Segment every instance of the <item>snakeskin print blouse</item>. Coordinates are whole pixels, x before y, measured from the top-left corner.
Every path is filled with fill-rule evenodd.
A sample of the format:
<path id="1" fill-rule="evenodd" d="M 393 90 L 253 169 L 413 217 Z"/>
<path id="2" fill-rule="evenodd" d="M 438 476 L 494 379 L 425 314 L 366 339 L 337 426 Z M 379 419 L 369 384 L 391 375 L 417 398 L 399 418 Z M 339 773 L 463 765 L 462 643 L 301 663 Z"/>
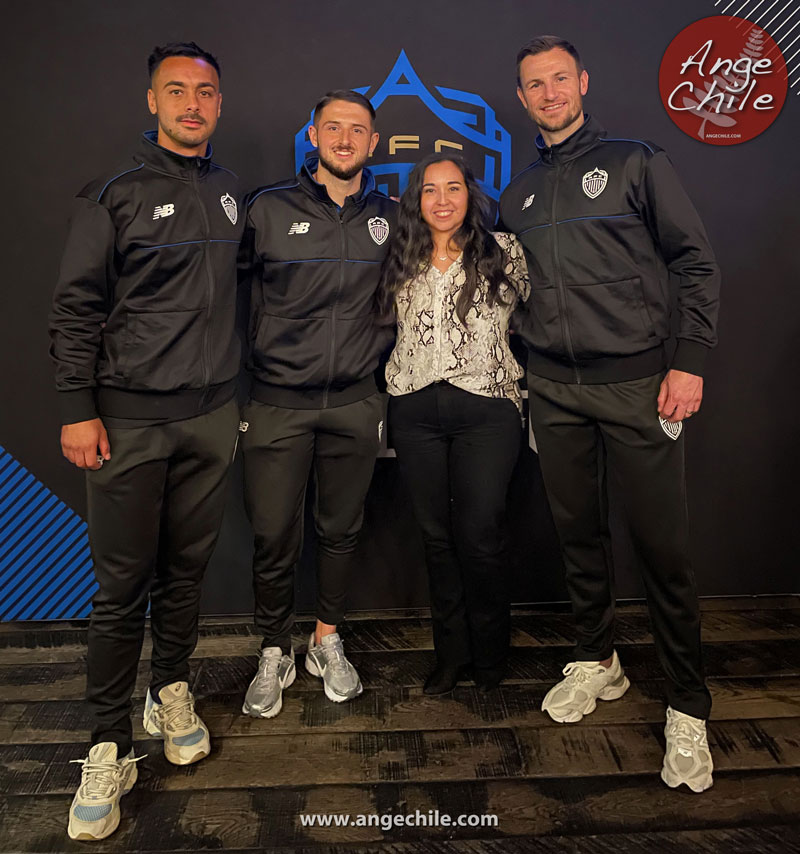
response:
<path id="1" fill-rule="evenodd" d="M 487 303 L 487 284 L 481 276 L 464 326 L 456 313 L 456 302 L 466 278 L 460 257 L 443 273 L 432 265 L 401 287 L 396 296 L 397 322 L 397 341 L 386 367 L 387 388 L 390 395 L 402 395 L 419 390 L 441 379 L 469 392 L 488 397 L 511 399 L 521 411 L 521 398 L 518 382 L 524 371 L 511 353 L 508 340 L 508 322 L 517 300 L 527 298 L 530 288 L 528 273 L 522 247 L 514 236 L 499 231 L 493 235 L 509 259 L 505 272 L 514 286 L 514 292 L 504 282 L 499 291 L 500 298 L 491 308 Z"/>

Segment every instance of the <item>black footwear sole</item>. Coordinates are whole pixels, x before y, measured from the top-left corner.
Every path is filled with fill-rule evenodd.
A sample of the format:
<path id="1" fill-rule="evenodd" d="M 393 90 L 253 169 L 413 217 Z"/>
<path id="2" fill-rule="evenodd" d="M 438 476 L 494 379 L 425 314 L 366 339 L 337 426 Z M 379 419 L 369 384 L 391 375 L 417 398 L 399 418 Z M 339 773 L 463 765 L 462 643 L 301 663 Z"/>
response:
<path id="1" fill-rule="evenodd" d="M 426 678 L 423 688 L 423 693 L 429 696 L 438 696 L 452 692 L 456 686 L 459 680 L 465 678 L 466 665 L 458 667 L 438 667 Z"/>

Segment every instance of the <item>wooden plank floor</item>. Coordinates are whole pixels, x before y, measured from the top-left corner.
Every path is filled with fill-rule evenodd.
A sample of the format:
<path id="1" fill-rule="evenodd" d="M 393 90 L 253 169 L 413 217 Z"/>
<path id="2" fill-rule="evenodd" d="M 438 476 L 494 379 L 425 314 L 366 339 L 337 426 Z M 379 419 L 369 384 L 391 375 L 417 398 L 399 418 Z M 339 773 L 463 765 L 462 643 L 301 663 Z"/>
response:
<path id="1" fill-rule="evenodd" d="M 448 698 L 426 698 L 420 687 L 433 662 L 429 622 L 421 613 L 359 614 L 342 629 L 347 649 L 365 684 L 364 695 L 347 704 L 331 704 L 298 659 L 298 680 L 285 694 L 283 712 L 270 722 L 241 715 L 242 695 L 254 671 L 260 641 L 246 618 L 205 618 L 192 668 L 192 689 L 213 737 L 211 758 L 182 769 L 165 762 L 160 744 L 141 731 L 141 711 L 148 678 L 150 643 L 146 641 L 134 698 L 136 752 L 146 754 L 135 789 L 123 799 L 120 831 L 101 843 L 73 843 L 65 836 L 66 815 L 80 772 L 69 760 L 85 756 L 88 733 L 81 700 L 85 679 L 86 625 L 80 621 L 0 625 L 0 852 L 297 852 L 301 854 L 494 854 L 498 852 L 609 852 L 735 852 L 800 852 L 800 596 L 704 600 L 704 637 L 714 709 L 710 737 L 716 765 L 714 788 L 701 795 L 667 789 L 658 778 L 663 752 L 664 690 L 644 608 L 635 602 L 619 607 L 618 650 L 633 686 L 621 701 L 603 704 L 580 724 L 558 725 L 540 711 L 541 699 L 570 657 L 571 617 L 561 606 L 517 609 L 508 681 L 493 695 L 482 695 L 466 680 Z M 496 827 L 355 826 L 358 815 L 412 815 L 497 815 Z M 351 826 L 304 827 L 300 814 L 350 815 Z M 301 647 L 312 624 L 299 624 L 295 643 Z"/>

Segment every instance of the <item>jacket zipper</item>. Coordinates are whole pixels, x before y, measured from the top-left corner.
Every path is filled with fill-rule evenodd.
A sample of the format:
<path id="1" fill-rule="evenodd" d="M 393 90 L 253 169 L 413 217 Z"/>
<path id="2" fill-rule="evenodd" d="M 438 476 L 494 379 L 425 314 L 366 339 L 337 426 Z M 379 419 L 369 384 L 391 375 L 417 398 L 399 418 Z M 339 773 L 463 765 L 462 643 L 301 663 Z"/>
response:
<path id="1" fill-rule="evenodd" d="M 203 385 L 205 392 L 202 399 L 201 406 L 206 402 L 206 396 L 211 383 L 211 361 L 209 349 L 209 340 L 214 298 L 214 279 L 210 256 L 210 222 L 200 193 L 197 169 L 195 168 L 192 173 L 192 184 L 200 210 L 205 232 L 204 258 L 208 279 L 208 302 L 203 342 Z"/>
<path id="2" fill-rule="evenodd" d="M 561 168 L 558 164 L 556 170 L 551 211 L 553 262 L 556 281 L 558 299 L 560 306 L 561 323 L 562 333 L 569 357 L 572 362 L 576 383 L 581 384 L 581 376 L 574 353 L 569 326 L 569 320 L 567 312 L 567 297 L 561 269 L 559 262 L 558 243 L 558 227 L 556 213 L 556 207 Z"/>
<path id="3" fill-rule="evenodd" d="M 344 266 L 347 250 L 346 234 L 343 222 L 343 209 L 339 209 L 337 218 L 339 231 L 340 243 L 339 280 L 331 309 L 330 321 L 331 325 L 329 361 L 329 372 L 327 382 L 323 394 L 322 407 L 327 408 L 329 391 L 333 380 L 336 338 L 336 309 L 344 281 Z"/>

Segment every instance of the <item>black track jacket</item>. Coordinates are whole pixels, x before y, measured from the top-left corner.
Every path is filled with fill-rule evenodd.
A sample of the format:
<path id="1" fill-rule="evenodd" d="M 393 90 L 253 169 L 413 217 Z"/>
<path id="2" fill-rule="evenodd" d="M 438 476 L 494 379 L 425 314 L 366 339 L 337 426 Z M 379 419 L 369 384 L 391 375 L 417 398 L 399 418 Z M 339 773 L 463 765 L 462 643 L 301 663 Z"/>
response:
<path id="1" fill-rule="evenodd" d="M 252 257 L 252 289 L 249 369 L 252 375 L 252 396 L 256 401 L 289 408 L 316 409 L 339 406 L 363 399 L 376 391 L 373 375 L 382 352 L 388 347 L 387 330 L 378 326 L 375 299 L 381 268 L 396 222 L 398 203 L 376 190 L 372 173 L 364 168 L 360 193 L 348 197 L 342 209 L 331 200 L 325 187 L 314 179 L 318 158 L 309 158 L 295 179 L 255 190 L 249 197 L 245 242 Z"/>
<path id="2" fill-rule="evenodd" d="M 716 343 L 720 274 L 700 219 L 680 183 L 666 154 L 651 142 L 623 139 L 607 139 L 601 126 L 588 116 L 583 126 L 563 142 L 548 148 L 539 135 L 540 158 L 512 180 L 500 199 L 500 228 L 515 233 L 524 247 L 531 280 L 531 296 L 514 317 L 514 326 L 530 348 L 528 367 L 533 373 L 559 382 L 617 383 L 654 374 L 666 367 L 665 341 L 670 337 L 669 273 L 677 279 L 678 341 L 671 367 L 702 376 L 705 355 Z"/>
<path id="3" fill-rule="evenodd" d="M 236 259 L 244 222 L 237 176 L 211 162 L 211 147 L 205 157 L 184 157 L 157 145 L 155 132 L 147 132 L 128 165 L 90 183 L 77 196 L 50 319 L 51 349 L 64 424 L 105 416 L 142 421 L 176 420 L 210 411 L 233 397 L 240 360 L 240 344 L 234 330 L 236 295 Z"/>

